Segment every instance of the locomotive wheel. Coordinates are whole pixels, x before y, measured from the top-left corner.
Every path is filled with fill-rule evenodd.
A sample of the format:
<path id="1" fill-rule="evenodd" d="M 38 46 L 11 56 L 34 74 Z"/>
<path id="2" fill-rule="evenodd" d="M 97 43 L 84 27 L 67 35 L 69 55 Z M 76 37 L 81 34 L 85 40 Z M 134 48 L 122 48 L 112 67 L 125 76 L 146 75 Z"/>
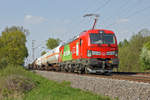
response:
<path id="1" fill-rule="evenodd" d="M 78 71 L 78 74 L 82 74 L 82 71 Z"/>
<path id="2" fill-rule="evenodd" d="M 65 72 L 65 65 L 63 63 L 60 67 L 60 70 L 63 72 Z"/>
<path id="3" fill-rule="evenodd" d="M 64 71 L 67 72 L 68 72 L 68 65 L 66 65 L 68 64 L 64 65 Z"/>
<path id="4" fill-rule="evenodd" d="M 90 72 L 86 69 L 88 68 L 86 66 L 84 69 L 85 74 L 88 74 Z"/>
<path id="5" fill-rule="evenodd" d="M 80 74 L 83 74 L 84 72 L 84 68 L 82 64 L 79 64 L 77 70 L 79 71 L 76 71 Z"/>
<path id="6" fill-rule="evenodd" d="M 68 72 L 68 69 L 63 70 L 66 72 Z"/>
<path id="7" fill-rule="evenodd" d="M 68 72 L 72 72 L 72 68 L 71 64 L 68 64 L 68 68 L 67 66 L 68 70 Z"/>
<path id="8" fill-rule="evenodd" d="M 105 72 L 104 75 L 109 76 L 113 75 L 112 74 L 111 72 Z"/>

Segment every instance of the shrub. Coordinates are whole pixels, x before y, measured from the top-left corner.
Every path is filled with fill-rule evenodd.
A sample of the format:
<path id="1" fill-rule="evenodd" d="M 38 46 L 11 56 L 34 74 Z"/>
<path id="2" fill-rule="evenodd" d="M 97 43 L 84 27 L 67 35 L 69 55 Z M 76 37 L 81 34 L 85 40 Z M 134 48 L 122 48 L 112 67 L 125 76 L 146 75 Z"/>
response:
<path id="1" fill-rule="evenodd" d="M 149 70 L 150 68 L 150 42 L 148 42 L 143 46 L 142 51 L 140 56 L 140 60 L 143 70 Z"/>

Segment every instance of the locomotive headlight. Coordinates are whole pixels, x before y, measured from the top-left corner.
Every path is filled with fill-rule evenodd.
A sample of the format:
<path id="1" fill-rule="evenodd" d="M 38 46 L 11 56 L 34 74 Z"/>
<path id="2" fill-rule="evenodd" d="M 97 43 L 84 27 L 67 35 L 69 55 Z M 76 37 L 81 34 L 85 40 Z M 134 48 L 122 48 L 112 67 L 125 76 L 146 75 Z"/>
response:
<path id="1" fill-rule="evenodd" d="M 115 55 L 115 51 L 110 51 L 106 53 L 108 54 L 106 55 Z"/>
<path id="2" fill-rule="evenodd" d="M 101 52 L 99 51 L 92 51 L 92 55 L 101 55 Z"/>
<path id="3" fill-rule="evenodd" d="M 90 57 L 93 55 L 101 55 L 101 52 L 99 51 L 94 51 L 88 50 L 87 52 L 87 56 Z"/>
<path id="4" fill-rule="evenodd" d="M 87 56 L 90 57 L 92 56 L 92 51 L 90 50 L 87 51 Z"/>

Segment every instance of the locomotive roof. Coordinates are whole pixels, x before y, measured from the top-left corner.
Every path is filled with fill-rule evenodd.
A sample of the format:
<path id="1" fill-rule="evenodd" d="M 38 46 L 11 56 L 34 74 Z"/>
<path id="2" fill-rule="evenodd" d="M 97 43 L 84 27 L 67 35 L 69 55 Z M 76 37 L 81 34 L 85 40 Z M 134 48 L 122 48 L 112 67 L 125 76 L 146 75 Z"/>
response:
<path id="1" fill-rule="evenodd" d="M 90 30 L 86 30 L 82 32 L 76 36 L 75 36 L 67 41 L 68 42 L 66 42 L 61 45 L 65 45 L 69 43 L 78 38 L 79 38 L 79 36 L 89 33 L 99 33 L 101 31 L 107 34 L 114 34 L 114 32 L 110 30 L 102 29 L 92 29 Z"/>
<path id="2" fill-rule="evenodd" d="M 99 33 L 101 31 L 108 34 L 114 34 L 114 32 L 110 30 L 102 29 L 96 29 L 92 30 L 87 30 L 82 32 L 81 34 L 86 33 Z"/>

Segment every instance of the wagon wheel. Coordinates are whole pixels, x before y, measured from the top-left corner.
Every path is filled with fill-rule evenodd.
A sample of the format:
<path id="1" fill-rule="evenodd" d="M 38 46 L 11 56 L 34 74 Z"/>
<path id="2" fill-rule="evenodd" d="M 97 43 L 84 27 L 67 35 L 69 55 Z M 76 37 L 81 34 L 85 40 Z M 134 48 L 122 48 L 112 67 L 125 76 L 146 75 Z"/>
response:
<path id="1" fill-rule="evenodd" d="M 59 72 L 62 71 L 61 68 L 62 65 L 58 65 L 58 70 Z"/>

